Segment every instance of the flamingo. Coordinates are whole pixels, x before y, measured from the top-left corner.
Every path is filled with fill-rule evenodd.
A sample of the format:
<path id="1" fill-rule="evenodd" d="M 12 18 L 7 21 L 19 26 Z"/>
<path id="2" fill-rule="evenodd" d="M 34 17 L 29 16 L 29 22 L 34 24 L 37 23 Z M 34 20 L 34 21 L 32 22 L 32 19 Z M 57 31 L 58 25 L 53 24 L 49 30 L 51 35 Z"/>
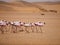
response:
<path id="1" fill-rule="evenodd" d="M 38 32 L 38 26 L 39 28 L 40 26 L 40 30 L 42 34 L 42 28 L 41 27 L 43 27 L 45 23 L 46 22 L 36 22 L 35 24 L 37 32 Z"/>
<path id="2" fill-rule="evenodd" d="M 6 27 L 8 23 L 6 22 L 8 21 L 2 20 L 0 21 L 0 25 L 1 29 L 0 27 L 2 33 L 4 33 L 4 28 L 7 29 L 7 27 Z M 7 30 L 6 29 L 6 31 L 7 31 Z"/>
<path id="3" fill-rule="evenodd" d="M 19 31 L 23 31 L 23 28 L 22 27 L 24 25 L 24 22 L 20 22 L 20 21 L 14 21 L 14 22 L 10 22 L 10 24 L 12 26 L 12 28 L 14 31 L 11 31 L 14 32 L 14 33 L 17 32 L 17 29 L 19 27 L 20 29 L 22 29 L 22 30 Z M 15 28 L 14 28 L 15 27 Z M 14 29 L 15 29 L 15 30 Z"/>
<path id="4" fill-rule="evenodd" d="M 22 30 L 23 31 L 25 30 L 21 27 L 24 27 L 25 22 L 20 22 L 20 26 Z"/>
<path id="5" fill-rule="evenodd" d="M 33 32 L 34 23 L 26 23 L 24 24 L 25 30 L 25 31 L 29 33 L 28 28 L 29 27 L 31 27 L 33 33 L 34 31 Z"/>
<path id="6" fill-rule="evenodd" d="M 10 26 L 11 28 L 12 29 L 14 28 L 14 22 L 12 21 L 8 23 L 10 24 L 9 29 L 10 30 Z M 11 31 L 14 32 L 12 30 Z"/>
<path id="7" fill-rule="evenodd" d="M 12 32 L 16 33 L 18 28 L 19 26 L 20 28 L 20 21 L 14 21 L 12 27 L 13 29 L 15 27 L 16 28 L 15 31 Z"/>

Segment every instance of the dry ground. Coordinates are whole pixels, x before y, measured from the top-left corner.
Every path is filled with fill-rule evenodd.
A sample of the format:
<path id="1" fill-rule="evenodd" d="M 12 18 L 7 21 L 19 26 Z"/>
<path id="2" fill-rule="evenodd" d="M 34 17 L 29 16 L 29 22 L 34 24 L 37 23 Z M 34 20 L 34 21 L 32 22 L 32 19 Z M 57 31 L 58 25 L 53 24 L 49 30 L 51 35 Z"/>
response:
<path id="1" fill-rule="evenodd" d="M 42 7 L 49 10 L 49 9 L 53 9 L 58 11 L 58 13 L 47 12 L 35 13 L 26 13 L 12 12 L 14 11 L 10 12 L 0 12 L 0 19 L 4 19 L 10 21 L 19 20 L 23 22 L 29 22 L 27 23 L 31 22 L 35 22 L 40 21 L 47 23 L 43 26 L 45 27 L 42 27 L 43 31 L 43 33 L 35 33 L 37 32 L 31 33 L 33 32 L 29 33 L 24 32 L 14 33 L 10 33 L 0 34 L 0 45 L 60 45 L 60 4 L 56 5 L 49 5 L 47 4 L 43 5 L 45 4 L 40 4 Z M 46 15 L 41 15 L 41 13 L 44 13 Z"/>

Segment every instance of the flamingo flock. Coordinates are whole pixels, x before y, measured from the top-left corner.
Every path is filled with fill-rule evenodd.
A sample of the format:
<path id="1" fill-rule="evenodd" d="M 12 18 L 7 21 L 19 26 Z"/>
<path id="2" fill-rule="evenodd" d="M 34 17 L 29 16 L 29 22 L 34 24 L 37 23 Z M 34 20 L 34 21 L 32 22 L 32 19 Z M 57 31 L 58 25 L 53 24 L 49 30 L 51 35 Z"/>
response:
<path id="1" fill-rule="evenodd" d="M 5 20 L 0 20 L 0 31 L 3 34 L 4 32 L 8 32 L 8 30 L 10 30 L 11 29 L 11 32 L 13 32 L 13 33 L 17 33 L 18 31 L 24 31 L 28 33 L 30 32 L 29 30 L 31 29 L 31 32 L 35 32 L 35 29 L 36 29 L 36 32 L 39 32 L 40 29 L 41 34 L 43 32 L 41 27 L 43 27 L 45 25 L 45 22 L 34 22 L 34 23 L 25 23 L 25 22 L 20 22 L 20 21 L 11 21 L 11 22 Z M 9 29 L 7 30 L 7 27 L 9 27 Z M 10 28 L 10 27 L 12 27 Z M 18 29 L 18 28 L 20 28 Z M 29 28 L 31 28 L 29 29 Z M 39 29 L 38 29 L 39 28 Z"/>

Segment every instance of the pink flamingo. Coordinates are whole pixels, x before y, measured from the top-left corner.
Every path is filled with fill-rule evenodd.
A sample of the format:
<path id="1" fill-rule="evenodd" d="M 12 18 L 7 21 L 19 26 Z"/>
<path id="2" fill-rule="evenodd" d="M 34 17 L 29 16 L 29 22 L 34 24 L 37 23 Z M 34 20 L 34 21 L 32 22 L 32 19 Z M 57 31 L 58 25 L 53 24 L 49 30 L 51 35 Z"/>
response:
<path id="1" fill-rule="evenodd" d="M 7 32 L 6 28 L 7 30 L 7 27 L 6 27 L 8 24 L 8 22 L 4 20 L 1 20 L 0 23 L 0 29 L 3 34 L 4 32 L 4 27 Z"/>
<path id="2" fill-rule="evenodd" d="M 18 26 L 21 30 L 22 28 L 22 30 L 19 31 L 23 31 L 23 30 L 22 26 L 24 25 L 24 23 L 19 21 L 13 21 L 15 22 L 10 22 L 10 23 L 12 27 L 13 28 L 11 29 L 16 29 L 12 32 L 16 33 L 18 29 Z M 16 28 L 14 28 L 14 27 L 15 27 Z"/>
<path id="3" fill-rule="evenodd" d="M 40 26 L 40 30 L 42 34 L 42 28 L 41 27 L 43 27 L 45 23 L 46 22 L 42 23 L 44 22 L 36 22 L 35 24 L 37 32 L 38 32 L 38 26 L 39 28 Z"/>
<path id="4" fill-rule="evenodd" d="M 11 29 L 16 29 L 12 32 L 16 33 L 18 28 L 19 26 L 20 28 L 20 21 L 15 21 L 11 23 L 12 27 L 13 28 Z M 16 28 L 14 28 L 14 27 L 15 27 Z"/>
<path id="5" fill-rule="evenodd" d="M 33 27 L 35 26 L 34 23 L 26 23 L 24 24 L 25 30 L 25 31 L 29 33 L 28 28 L 29 27 L 31 27 L 32 31 L 33 32 L 34 32 Z"/>
<path id="6" fill-rule="evenodd" d="M 11 29 L 14 29 L 14 22 L 10 21 L 12 22 L 9 22 L 10 26 L 9 27 L 9 31 L 11 26 Z M 13 30 L 10 31 L 15 32 Z"/>

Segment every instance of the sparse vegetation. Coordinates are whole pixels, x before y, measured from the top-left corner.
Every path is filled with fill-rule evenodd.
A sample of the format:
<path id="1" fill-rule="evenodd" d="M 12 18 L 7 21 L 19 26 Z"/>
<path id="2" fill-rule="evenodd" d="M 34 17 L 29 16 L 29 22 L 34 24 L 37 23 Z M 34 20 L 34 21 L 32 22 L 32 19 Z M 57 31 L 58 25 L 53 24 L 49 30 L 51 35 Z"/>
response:
<path id="1" fill-rule="evenodd" d="M 48 11 L 57 13 L 57 11 L 55 10 L 50 10 Z"/>

